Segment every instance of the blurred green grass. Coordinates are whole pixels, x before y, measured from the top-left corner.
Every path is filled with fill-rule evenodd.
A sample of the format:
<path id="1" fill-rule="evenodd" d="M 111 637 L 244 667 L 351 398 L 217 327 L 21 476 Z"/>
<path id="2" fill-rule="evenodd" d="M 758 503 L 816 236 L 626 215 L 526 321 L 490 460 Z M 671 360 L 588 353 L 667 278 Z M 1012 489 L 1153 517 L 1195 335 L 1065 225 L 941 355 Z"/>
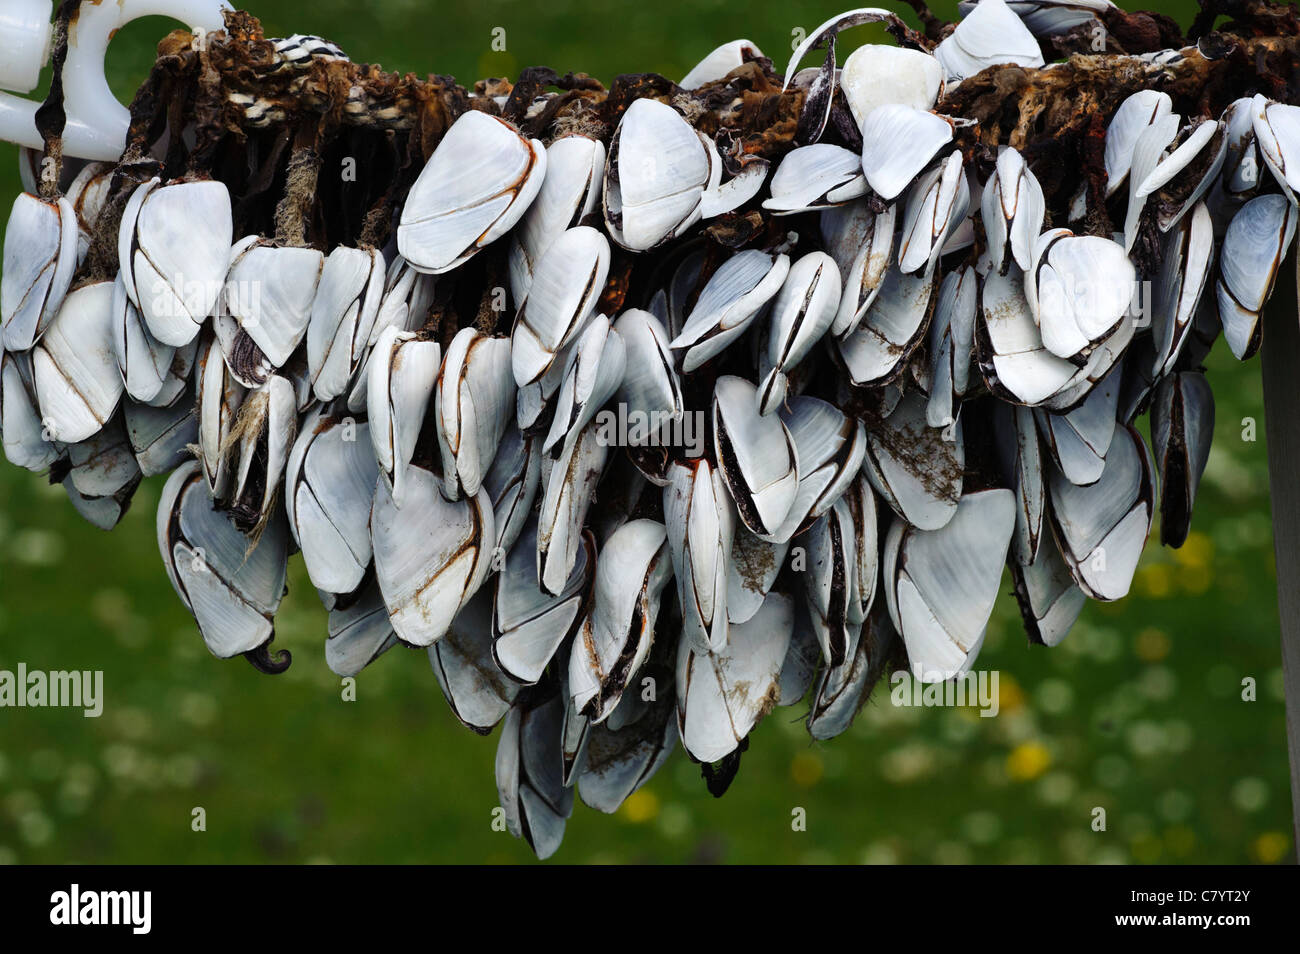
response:
<path id="1" fill-rule="evenodd" d="M 1027 647 L 1006 580 L 979 666 L 1001 671 L 1001 716 L 982 720 L 969 710 L 894 708 L 881 690 L 847 734 L 827 744 L 810 744 L 797 709 L 779 709 L 757 729 L 733 787 L 721 801 L 707 795 L 696 768 L 678 751 L 648 786 L 612 818 L 577 805 L 557 860 L 567 862 L 1270 862 L 1294 860 L 1261 392 L 1257 362 L 1238 365 L 1220 344 L 1209 362 L 1218 408 L 1215 443 L 1188 545 L 1177 553 L 1149 544 L 1130 597 L 1118 605 L 1092 605 L 1058 650 Z M 0 669 L 103 669 L 106 703 L 102 719 L 84 719 L 78 710 L 0 709 L 0 862 L 523 862 L 533 859 L 525 844 L 492 829 L 494 738 L 477 737 L 454 722 L 423 653 L 395 649 L 360 675 L 357 702 L 346 702 L 322 655 L 325 616 L 296 559 L 276 639 L 297 657 L 287 675 L 267 679 L 239 660 L 212 659 L 167 583 L 154 542 L 153 515 L 162 480 L 146 482 L 121 527 L 106 535 L 81 522 L 57 487 L 7 465 L 0 467 Z M 716 44 L 743 34 L 783 64 L 794 27 L 811 28 L 841 8 L 834 3 L 610 2 L 555 0 L 535 7 L 489 1 L 462 6 L 391 0 L 360 10 L 354 1 L 249 0 L 271 35 L 314 32 L 340 42 L 353 58 L 404 71 L 450 73 L 465 81 L 539 64 L 598 75 L 653 70 L 677 78 Z M 124 100 L 144 77 L 166 23 L 148 19 L 123 30 L 109 59 L 112 85 Z M 19 190 L 13 147 L 0 147 L 0 206 Z M 1151 4 L 1188 23 L 1193 3 Z M 1248 676 L 1258 683 L 1258 701 L 1242 702 L 1240 684 Z M 1107 832 L 1091 831 L 1092 809 L 1107 809 Z M 190 831 L 194 807 L 206 809 L 207 831 Z M 491 52 L 494 27 L 505 28 L 507 52 Z M 790 830 L 795 807 L 807 810 L 807 831 Z M 1257 422 L 1255 442 L 1242 439 L 1245 419 Z M 862 29 L 842 51 L 872 34 Z"/>

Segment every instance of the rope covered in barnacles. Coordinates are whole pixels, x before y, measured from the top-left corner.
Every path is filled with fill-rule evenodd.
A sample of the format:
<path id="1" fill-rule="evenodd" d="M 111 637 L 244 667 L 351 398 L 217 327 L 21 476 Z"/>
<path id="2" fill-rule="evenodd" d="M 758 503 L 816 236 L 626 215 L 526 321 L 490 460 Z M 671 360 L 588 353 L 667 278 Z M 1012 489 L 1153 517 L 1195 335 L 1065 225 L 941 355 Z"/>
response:
<path id="1" fill-rule="evenodd" d="M 1086 0 L 982 0 L 952 25 L 912 0 L 922 33 L 884 10 L 849 11 L 814 30 L 784 72 L 744 40 L 720 48 L 679 84 L 652 73 L 598 79 L 539 68 L 464 88 L 449 77 L 388 74 L 317 37 L 266 38 L 250 14 L 228 13 L 222 34 L 171 33 L 131 105 L 128 143 L 116 167 L 85 166 L 63 194 L 58 174 L 15 204 L 6 244 L 2 412 L 6 456 L 65 485 L 77 509 L 105 529 L 118 522 L 142 476 L 167 472 L 157 531 L 168 574 L 213 653 L 281 673 L 290 656 L 270 651 L 290 548 L 297 546 L 330 614 L 329 666 L 351 676 L 397 642 L 424 648 L 459 719 L 480 733 L 503 721 L 497 780 L 510 827 L 544 856 L 557 849 L 574 794 L 609 812 L 660 766 L 679 737 L 715 795 L 731 784 L 752 728 L 773 707 L 810 699 L 809 733 L 822 740 L 846 729 L 881 675 L 906 664 L 918 679 L 953 678 L 975 663 L 1006 561 L 1031 642 L 1058 644 L 1087 601 L 1122 598 L 1159 506 L 1162 543 L 1181 546 L 1209 447 L 1213 404 L 1202 361 L 1220 333 L 1239 358 L 1260 348 L 1259 316 L 1294 235 L 1300 157 L 1300 27 L 1295 8 L 1258 0 L 1207 0 L 1187 36 L 1169 19 Z M 76 0 L 60 6 L 54 87 L 37 120 L 55 169 L 62 171 L 60 65 Z M 862 23 L 883 23 L 897 47 L 865 47 L 837 67 L 835 36 Z M 679 432 L 663 444 L 603 430 L 635 411 Z M 1132 423 L 1149 408 L 1155 459 Z M 222 286 L 183 289 L 186 270 Z"/>

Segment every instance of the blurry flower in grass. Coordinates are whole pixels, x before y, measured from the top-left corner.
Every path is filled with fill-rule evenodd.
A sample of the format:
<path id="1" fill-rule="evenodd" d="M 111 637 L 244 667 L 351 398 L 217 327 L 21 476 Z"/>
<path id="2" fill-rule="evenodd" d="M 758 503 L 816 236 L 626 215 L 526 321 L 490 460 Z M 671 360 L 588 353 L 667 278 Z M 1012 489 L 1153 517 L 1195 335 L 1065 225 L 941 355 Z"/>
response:
<path id="1" fill-rule="evenodd" d="M 18 828 L 21 839 L 28 844 L 34 847 L 38 847 L 47 843 L 54 834 L 54 826 L 50 819 L 42 812 L 35 810 L 23 814 L 18 820 Z"/>
<path id="2" fill-rule="evenodd" d="M 116 588 L 103 588 L 93 594 L 90 604 L 91 611 L 96 620 L 106 627 L 115 628 L 122 625 L 129 620 L 130 612 L 130 601 L 125 592 Z"/>
<path id="3" fill-rule="evenodd" d="M 1262 779 L 1255 777 L 1246 777 L 1237 781 L 1233 786 L 1231 792 L 1231 798 L 1235 806 L 1242 811 L 1252 813 L 1260 810 L 1268 803 L 1269 793 L 1267 785 Z"/>
<path id="4" fill-rule="evenodd" d="M 1178 858 L 1186 858 L 1194 851 L 1197 841 L 1195 832 L 1186 826 L 1176 825 L 1166 830 L 1164 834 L 1164 841 L 1167 851 L 1172 855 Z"/>
<path id="5" fill-rule="evenodd" d="M 1041 775 L 1051 765 L 1051 756 L 1046 747 L 1038 742 L 1023 742 L 1015 747 L 1008 755 L 1006 761 L 1006 774 L 1014 781 L 1030 781 Z"/>
<path id="6" fill-rule="evenodd" d="M 1250 846 L 1250 853 L 1256 861 L 1267 864 L 1274 864 L 1283 860 L 1289 852 L 1291 847 L 1291 838 L 1282 832 L 1271 831 L 1263 833 L 1253 840 Z"/>
<path id="7" fill-rule="evenodd" d="M 199 760 L 190 754 L 184 753 L 170 757 L 165 763 L 163 770 L 165 780 L 170 784 L 176 787 L 187 788 L 195 785 L 199 777 L 201 768 Z"/>
<path id="8" fill-rule="evenodd" d="M 1000 672 L 998 680 L 998 695 L 999 713 L 1006 713 L 1013 712 L 1023 707 L 1025 700 L 1025 693 L 1018 683 L 1007 672 Z"/>
<path id="9" fill-rule="evenodd" d="M 1122 652 L 1122 639 L 1116 630 L 1108 628 L 1090 628 L 1085 631 L 1084 649 L 1087 655 L 1091 656 L 1095 661 L 1103 663 L 1116 660 Z M 1117 603 L 1098 604 L 1098 606 L 1115 607 Z"/>
<path id="10" fill-rule="evenodd" d="M 1152 599 L 1167 599 L 1173 591 L 1173 570 L 1169 565 L 1159 562 L 1152 562 L 1140 567 L 1135 574 L 1132 587 L 1133 592 L 1140 596 Z"/>
<path id="11" fill-rule="evenodd" d="M 1130 849 L 1135 860 L 1144 864 L 1156 863 L 1161 857 L 1163 850 L 1163 844 L 1160 838 L 1149 832 L 1144 832 L 1132 838 L 1130 842 Z"/>
<path id="12" fill-rule="evenodd" d="M 917 781 L 931 774 L 935 768 L 935 755 L 929 746 L 919 743 L 912 743 L 897 748 L 885 754 L 880 763 L 882 776 L 891 783 L 901 783 Z"/>
<path id="13" fill-rule="evenodd" d="M 1166 730 L 1158 724 L 1150 721 L 1140 721 L 1131 726 L 1126 735 L 1126 739 L 1129 749 L 1138 757 L 1150 757 L 1160 754 L 1166 749 L 1168 740 Z"/>
<path id="14" fill-rule="evenodd" d="M 83 813 L 92 802 L 99 775 L 93 767 L 85 763 L 75 763 L 69 767 L 63 779 L 57 798 L 58 807 L 64 814 L 75 815 Z"/>
<path id="15" fill-rule="evenodd" d="M 62 538 L 50 531 L 36 528 L 30 528 L 19 531 L 12 537 L 10 550 L 14 559 L 18 562 L 29 566 L 40 567 L 54 566 L 62 559 L 64 552 L 64 544 Z"/>
<path id="16" fill-rule="evenodd" d="M 680 803 L 670 803 L 665 805 L 659 815 L 658 828 L 663 835 L 670 838 L 677 838 L 683 836 L 691 827 L 691 817 L 688 809 Z"/>
<path id="17" fill-rule="evenodd" d="M 1185 791 L 1174 789 L 1163 793 L 1156 803 L 1157 810 L 1162 818 L 1170 822 L 1183 822 L 1189 818 L 1195 808 L 1195 801 L 1191 795 Z"/>
<path id="18" fill-rule="evenodd" d="M 1138 658 L 1144 662 L 1159 662 L 1168 656 L 1172 648 L 1172 642 L 1169 636 L 1164 631 L 1154 627 L 1148 627 L 1139 632 L 1135 640 L 1134 649 Z"/>
<path id="19" fill-rule="evenodd" d="M 1001 821 L 995 813 L 987 811 L 977 811 L 969 814 L 962 820 L 961 826 L 964 837 L 969 841 L 978 845 L 989 845 L 996 841 L 1002 833 L 1002 826 Z"/>
<path id="20" fill-rule="evenodd" d="M 1142 673 L 1137 680 L 1137 686 L 1144 696 L 1155 701 L 1162 701 L 1170 699 L 1176 693 L 1177 680 L 1172 670 L 1163 666 L 1153 666 Z"/>
<path id="21" fill-rule="evenodd" d="M 1067 773 L 1060 771 L 1055 771 L 1044 775 L 1039 782 L 1037 788 L 1038 797 L 1044 804 L 1058 806 L 1066 804 L 1076 791 L 1076 784 L 1074 778 Z"/>
<path id="22" fill-rule="evenodd" d="M 105 748 L 103 756 L 104 763 L 108 774 L 119 780 L 128 778 L 136 772 L 139 760 L 139 754 L 135 748 L 122 744 L 112 744 Z"/>
<path id="23" fill-rule="evenodd" d="M 971 849 L 967 846 L 958 842 L 942 842 L 935 847 L 933 854 L 933 863 L 943 865 L 965 865 L 973 863 L 975 859 Z"/>
<path id="24" fill-rule="evenodd" d="M 795 784 L 806 788 L 814 785 L 821 780 L 824 774 L 824 764 L 818 754 L 813 752 L 804 751 L 796 753 L 791 762 L 790 771 L 791 779 Z"/>
<path id="25" fill-rule="evenodd" d="M 1189 534 L 1182 547 L 1172 551 L 1173 558 L 1184 573 L 1180 575 L 1179 586 L 1187 592 L 1204 592 L 1212 578 L 1212 569 L 1214 553 L 1214 544 L 1211 538 L 1205 533 L 1193 530 Z M 1193 587 L 1200 585 L 1203 578 L 1205 588 L 1197 589 Z"/>
<path id="26" fill-rule="evenodd" d="M 641 824 L 651 821 L 659 813 L 659 799 L 654 793 L 644 789 L 640 789 L 629 796 L 619 809 L 619 815 L 626 820 L 635 824 Z"/>
<path id="27" fill-rule="evenodd" d="M 900 863 L 900 855 L 898 850 L 892 843 L 881 841 L 869 844 L 862 851 L 860 857 L 860 863 L 867 865 L 894 865 Z"/>
<path id="28" fill-rule="evenodd" d="M 151 730 L 151 721 L 149 713 L 144 709 L 133 706 L 124 706 L 114 710 L 112 723 L 115 731 L 120 735 L 131 741 L 140 741 L 149 735 Z"/>
<path id="29" fill-rule="evenodd" d="M 1036 706 L 1048 715 L 1062 715 L 1066 713 L 1073 707 L 1074 691 L 1070 683 L 1062 679 L 1051 678 L 1045 680 L 1039 684 L 1035 691 Z"/>
<path id="30" fill-rule="evenodd" d="M 185 721 L 196 727 L 202 727 L 212 724 L 217 714 L 218 705 L 214 697 L 199 692 L 190 692 L 183 696 L 179 709 L 180 716 Z"/>

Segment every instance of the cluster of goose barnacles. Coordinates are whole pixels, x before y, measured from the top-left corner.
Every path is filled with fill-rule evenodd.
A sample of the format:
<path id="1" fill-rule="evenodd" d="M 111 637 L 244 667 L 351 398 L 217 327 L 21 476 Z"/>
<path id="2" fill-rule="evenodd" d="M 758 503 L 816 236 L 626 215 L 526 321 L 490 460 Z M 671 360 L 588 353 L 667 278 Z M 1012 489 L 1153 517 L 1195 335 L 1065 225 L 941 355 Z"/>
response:
<path id="1" fill-rule="evenodd" d="M 269 651 L 290 553 L 298 549 L 329 613 L 328 666 L 350 676 L 396 644 L 424 649 L 456 717 L 483 734 L 503 721 L 495 769 L 508 824 L 544 856 L 557 849 L 576 789 L 590 806 L 611 812 L 662 764 L 679 738 L 718 794 L 730 783 L 751 729 L 773 707 L 808 702 L 807 730 L 819 741 L 845 731 L 881 673 L 905 659 L 916 679 L 944 680 L 973 666 L 1007 565 L 1031 642 L 1056 646 L 1087 602 L 1124 597 L 1159 506 L 1162 542 L 1181 545 L 1210 447 L 1214 407 L 1201 363 L 1220 332 L 1239 359 L 1260 347 L 1260 317 L 1295 231 L 1300 173 L 1300 108 L 1269 98 L 1295 76 L 1247 82 L 1241 65 L 1295 48 L 1294 21 L 1265 47 L 1247 24 L 1175 49 L 1132 49 L 1044 63 L 1121 14 L 1106 0 L 982 0 L 954 27 L 928 18 L 923 36 L 883 10 L 853 10 L 811 32 L 782 77 L 748 40 L 718 47 L 678 85 L 655 75 L 621 77 L 610 90 L 586 76 L 538 70 L 465 89 L 360 67 L 317 37 L 267 41 L 244 13 L 200 49 L 173 34 L 132 107 L 131 139 L 119 164 L 67 164 L 61 177 L 29 177 L 59 155 L 56 121 L 45 154 L 23 153 L 30 192 L 17 198 L 6 229 L 3 280 L 2 444 L 9 461 L 62 482 L 74 506 L 97 527 L 114 527 L 143 477 L 169 472 L 156 519 L 164 567 L 212 653 L 280 671 L 289 655 Z M 899 44 L 862 46 L 837 67 L 837 32 L 882 21 Z M 609 433 L 609 408 L 655 423 L 647 440 Z M 1066 107 L 1037 102 L 1073 71 L 1091 85 Z M 691 415 L 702 421 L 698 448 L 656 440 Z M 800 70 L 805 54 L 824 47 L 824 64 Z M 1133 424 L 1149 408 L 1151 448 Z M 335 183 L 340 158 L 363 170 Z"/>

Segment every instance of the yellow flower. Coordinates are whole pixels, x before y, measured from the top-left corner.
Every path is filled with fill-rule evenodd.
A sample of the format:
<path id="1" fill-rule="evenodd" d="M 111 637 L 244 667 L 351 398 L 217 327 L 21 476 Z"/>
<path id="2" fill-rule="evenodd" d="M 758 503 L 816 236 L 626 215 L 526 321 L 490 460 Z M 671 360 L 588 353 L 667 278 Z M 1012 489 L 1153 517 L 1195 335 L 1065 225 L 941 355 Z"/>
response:
<path id="1" fill-rule="evenodd" d="M 1051 755 L 1041 743 L 1033 742 L 1024 742 L 1015 747 L 1007 757 L 1006 770 L 1009 777 L 1015 781 L 1029 781 L 1041 775 L 1051 765 Z"/>
<path id="2" fill-rule="evenodd" d="M 816 753 L 809 751 L 796 753 L 791 763 L 790 772 L 793 782 L 802 787 L 810 787 L 816 784 L 822 777 L 824 773 L 824 766 L 822 760 Z"/>
<path id="3" fill-rule="evenodd" d="M 1161 563 L 1153 563 L 1139 568 L 1134 578 L 1135 589 L 1143 596 L 1154 599 L 1163 599 L 1170 595 L 1172 588 L 1172 574 L 1171 569 L 1168 565 Z"/>
<path id="4" fill-rule="evenodd" d="M 999 711 L 1013 711 L 1021 707 L 1024 703 L 1025 696 L 1023 691 L 1016 681 L 1007 672 L 1001 672 L 998 681 L 998 697 Z"/>
<path id="5" fill-rule="evenodd" d="M 1152 663 L 1160 661 L 1167 657 L 1171 649 L 1171 641 L 1167 634 L 1161 630 L 1153 627 L 1148 627 L 1140 632 L 1135 641 L 1135 653 L 1142 661 Z"/>
<path id="6" fill-rule="evenodd" d="M 1289 849 L 1291 839 L 1286 834 L 1279 832 L 1265 832 L 1257 837 L 1252 843 L 1250 849 L 1252 856 L 1261 863 L 1274 864 L 1283 859 Z"/>
<path id="7" fill-rule="evenodd" d="M 1207 568 L 1211 563 L 1214 551 L 1213 542 L 1209 536 L 1201 532 L 1191 531 L 1182 547 L 1172 551 L 1173 558 L 1182 566 L 1189 568 Z"/>
<path id="8" fill-rule="evenodd" d="M 654 818 L 659 812 L 659 800 L 653 793 L 644 789 L 635 792 L 626 799 L 620 809 L 620 813 L 627 820 L 633 823 L 645 823 Z"/>

